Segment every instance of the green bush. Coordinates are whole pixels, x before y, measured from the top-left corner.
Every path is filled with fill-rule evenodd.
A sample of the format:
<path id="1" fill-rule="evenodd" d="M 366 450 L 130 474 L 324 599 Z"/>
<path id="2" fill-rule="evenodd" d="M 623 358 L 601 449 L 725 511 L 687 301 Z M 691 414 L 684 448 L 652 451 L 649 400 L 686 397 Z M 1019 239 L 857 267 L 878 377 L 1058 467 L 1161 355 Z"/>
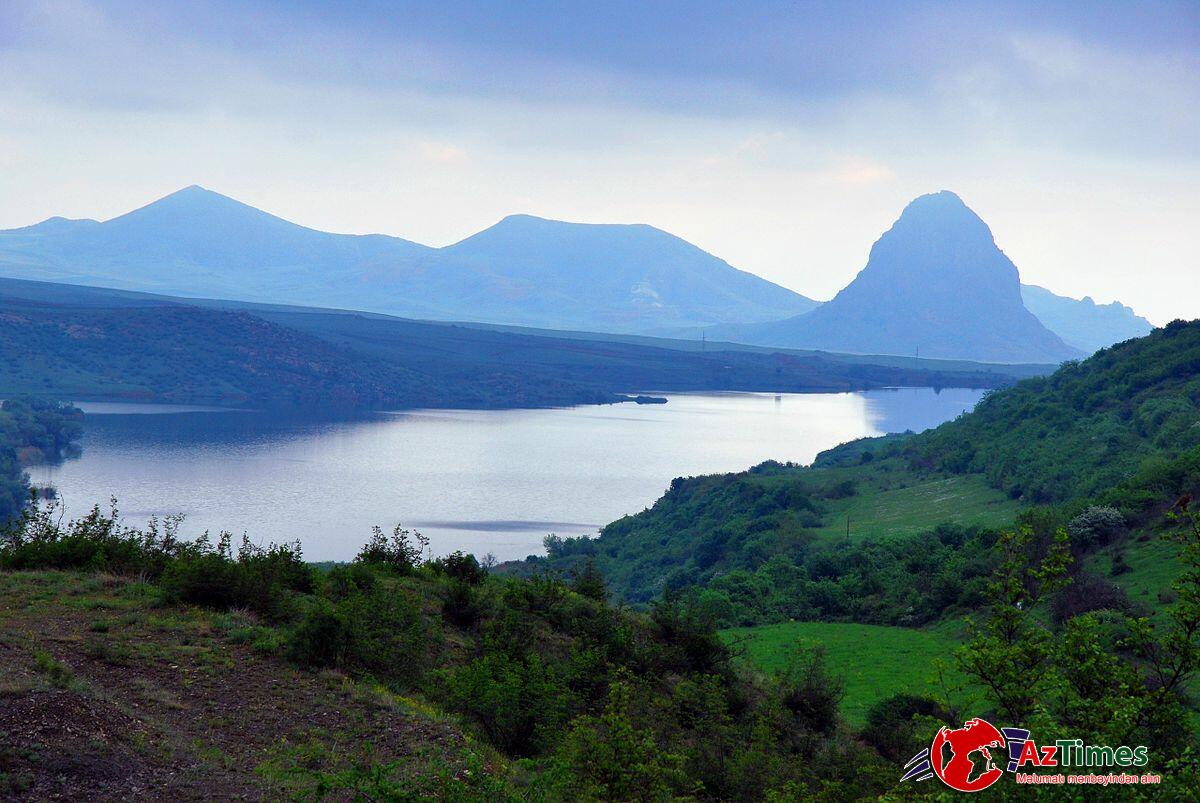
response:
<path id="1" fill-rule="evenodd" d="M 429 540 L 419 532 L 407 530 L 397 523 L 389 539 L 378 526 L 373 527 L 371 538 L 361 549 L 355 560 L 360 563 L 387 567 L 404 574 L 410 573 L 422 564 L 424 554 L 428 548 Z"/>
<path id="2" fill-rule="evenodd" d="M 311 593 L 315 586 L 315 570 L 303 561 L 299 543 L 258 547 L 245 539 L 236 557 L 231 554 L 228 534 L 224 534 L 216 549 L 210 549 L 205 538 L 182 549 L 179 555 L 167 565 L 161 578 L 161 585 L 168 601 L 178 601 L 223 610 L 235 607 L 244 607 L 276 621 L 288 618 L 293 611 L 293 595 Z"/>
<path id="3" fill-rule="evenodd" d="M 377 585 L 369 590 L 351 594 L 339 600 L 319 599 L 307 608 L 289 634 L 288 652 L 292 659 L 304 665 L 328 667 L 368 673 L 397 687 L 410 688 L 419 684 L 430 663 L 435 639 L 422 618 L 419 600 L 400 590 Z"/>
<path id="4" fill-rule="evenodd" d="M 554 743 L 566 721 L 569 691 L 552 667 L 539 655 L 531 654 L 515 657 L 499 652 L 490 652 L 466 665 L 440 673 L 438 679 L 446 705 L 451 709 L 465 714 L 478 724 L 489 741 L 510 755 L 524 756 L 538 754 Z"/>
<path id="5" fill-rule="evenodd" d="M 443 558 L 430 562 L 431 568 L 453 579 L 473 586 L 480 584 L 487 575 L 487 571 L 481 566 L 474 555 L 464 553 L 460 551 L 456 551 Z"/>
<path id="6" fill-rule="evenodd" d="M 483 615 L 485 608 L 484 602 L 476 587 L 461 579 L 451 578 L 446 581 L 441 590 L 442 607 L 443 613 L 447 620 L 460 627 L 469 627 L 475 624 Z"/>

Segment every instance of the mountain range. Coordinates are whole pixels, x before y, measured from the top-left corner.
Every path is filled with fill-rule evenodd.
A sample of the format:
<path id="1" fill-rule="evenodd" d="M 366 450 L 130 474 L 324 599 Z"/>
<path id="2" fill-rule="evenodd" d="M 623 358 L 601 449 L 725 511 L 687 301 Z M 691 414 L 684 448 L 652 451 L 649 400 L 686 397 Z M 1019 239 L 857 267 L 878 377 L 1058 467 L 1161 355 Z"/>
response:
<path id="1" fill-rule="evenodd" d="M 635 332 L 666 326 L 773 320 L 814 308 L 814 301 L 734 267 L 675 236 L 650 226 L 572 224 L 516 214 L 454 245 L 436 249 L 391 236 L 331 234 L 300 226 L 204 188 L 192 186 L 107 222 L 53 218 L 33 226 L 0 232 L 0 273 L 13 277 L 198 297 L 338 307 L 436 320 L 466 320 L 530 326 Z"/>
<path id="2" fill-rule="evenodd" d="M 393 236 L 335 234 L 304 227 L 194 185 L 105 222 L 53 218 L 29 227 L 0 231 L 0 275 L 190 297 L 339 308 L 423 319 L 614 333 L 649 333 L 725 340 L 761 346 L 1003 362 L 1056 363 L 1149 331 L 1150 324 L 1119 303 L 1103 305 L 1058 296 L 1042 288 L 1020 284 L 1016 266 L 997 248 L 987 225 L 952 192 L 918 197 L 874 246 L 865 269 L 831 301 L 823 304 L 741 270 L 671 234 L 647 225 L 578 224 L 515 214 L 456 244 L 437 249 Z"/>
<path id="3" fill-rule="evenodd" d="M 1090 354 L 1115 343 L 1149 334 L 1155 328 L 1149 321 L 1135 313 L 1133 309 L 1116 301 L 1106 304 L 1096 304 L 1091 297 L 1086 296 L 1081 300 L 1057 295 L 1042 287 L 1022 284 L 1021 293 L 1024 304 L 1045 326 L 1055 332 L 1069 345 Z"/>

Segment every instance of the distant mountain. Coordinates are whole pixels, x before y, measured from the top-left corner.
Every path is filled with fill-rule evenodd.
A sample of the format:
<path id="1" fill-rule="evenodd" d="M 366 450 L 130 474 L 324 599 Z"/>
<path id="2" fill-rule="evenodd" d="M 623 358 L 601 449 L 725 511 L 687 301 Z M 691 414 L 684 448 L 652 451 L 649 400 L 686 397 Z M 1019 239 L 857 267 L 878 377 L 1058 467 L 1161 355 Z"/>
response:
<path id="1" fill-rule="evenodd" d="M 956 194 L 946 191 L 918 197 L 907 206 L 895 224 L 873 246 L 866 267 L 835 298 L 804 315 L 761 325 L 713 327 L 709 336 L 757 344 L 860 353 L 882 353 L 1001 362 L 1057 362 L 1082 355 L 1082 350 L 1068 345 L 1045 326 L 1023 305 L 1017 267 L 996 247 L 990 229 Z"/>
<path id="2" fill-rule="evenodd" d="M 340 304 L 368 295 L 399 264 L 434 249 L 396 238 L 379 235 L 360 236 L 329 234 L 300 226 L 194 185 L 124 215 L 102 223 L 53 218 L 35 226 L 0 232 L 0 269 L 8 276 L 99 285 L 117 288 L 201 296 Z"/>
<path id="3" fill-rule="evenodd" d="M 189 296 L 340 307 L 422 318 L 633 332 L 665 327 L 774 320 L 811 309 L 815 302 L 743 271 L 668 233 L 643 225 L 584 225 L 515 215 L 457 244 L 439 250 L 391 236 L 333 234 L 302 227 L 201 187 L 193 186 L 106 222 L 54 218 L 26 228 L 0 231 L 0 274 L 18 278 L 60 281 Z"/>
<path id="4" fill-rule="evenodd" d="M 1033 285 L 1022 285 L 1021 292 L 1025 306 L 1049 329 L 1057 334 L 1068 344 L 1089 354 L 1113 344 L 1149 334 L 1155 327 L 1129 307 L 1117 302 L 1101 305 L 1086 296 L 1081 300 L 1057 295 L 1041 287 Z"/>

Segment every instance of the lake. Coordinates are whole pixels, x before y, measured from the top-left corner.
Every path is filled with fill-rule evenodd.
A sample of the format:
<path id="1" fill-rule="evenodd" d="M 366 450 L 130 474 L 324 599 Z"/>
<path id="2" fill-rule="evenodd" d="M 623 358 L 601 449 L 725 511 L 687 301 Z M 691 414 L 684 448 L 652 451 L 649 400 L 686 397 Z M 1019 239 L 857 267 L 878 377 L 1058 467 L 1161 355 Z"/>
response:
<path id="1" fill-rule="evenodd" d="M 354 420 L 293 419 L 265 413 L 149 405 L 78 403 L 87 412 L 82 456 L 56 466 L 35 466 L 29 471 L 35 484 L 54 484 L 70 516 L 116 496 L 125 522 L 139 525 L 152 515 L 183 513 L 185 536 L 227 530 L 259 542 L 301 540 L 307 560 L 350 560 L 376 523 L 388 530 L 399 521 L 428 535 L 435 555 L 459 549 L 504 560 L 541 553 L 543 536 L 594 534 L 603 524 L 651 505 L 677 476 L 741 470 L 768 459 L 809 463 L 819 451 L 857 437 L 932 427 L 973 407 L 983 392 L 964 389 L 900 389 L 855 393 L 782 395 L 750 393 L 667 394 L 668 404 L 592 406 L 558 409 L 486 411 L 433 410 L 375 414 Z"/>

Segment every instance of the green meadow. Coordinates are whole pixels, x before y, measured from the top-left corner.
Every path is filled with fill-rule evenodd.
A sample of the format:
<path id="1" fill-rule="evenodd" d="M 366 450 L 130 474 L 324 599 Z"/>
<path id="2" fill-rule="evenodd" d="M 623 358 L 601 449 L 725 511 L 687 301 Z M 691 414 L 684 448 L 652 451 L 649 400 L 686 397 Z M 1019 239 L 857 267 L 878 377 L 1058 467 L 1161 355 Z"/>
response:
<path id="1" fill-rule="evenodd" d="M 936 663 L 940 659 L 945 667 L 945 678 L 951 687 L 961 685 L 964 679 L 953 667 L 953 652 L 960 642 L 957 623 L 947 623 L 935 629 L 920 629 L 847 623 L 809 622 L 789 622 L 780 624 L 722 630 L 721 634 L 746 661 L 765 671 L 780 669 L 799 646 L 824 648 L 826 664 L 832 675 L 843 680 L 845 692 L 841 707 L 848 722 L 855 726 L 863 725 L 871 705 L 896 693 L 939 694 Z"/>

